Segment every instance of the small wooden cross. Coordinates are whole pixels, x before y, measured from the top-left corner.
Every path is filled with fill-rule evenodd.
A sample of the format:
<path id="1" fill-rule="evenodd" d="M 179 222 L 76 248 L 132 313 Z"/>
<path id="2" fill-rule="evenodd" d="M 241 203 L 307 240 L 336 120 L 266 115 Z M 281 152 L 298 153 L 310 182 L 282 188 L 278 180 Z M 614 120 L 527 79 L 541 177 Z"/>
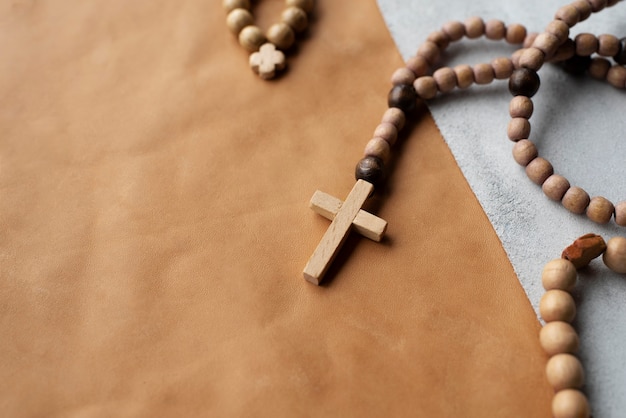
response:
<path id="1" fill-rule="evenodd" d="M 260 47 L 259 51 L 250 55 L 249 63 L 253 71 L 259 75 L 262 79 L 270 79 L 274 77 L 276 70 L 282 70 L 285 66 L 285 57 L 282 51 L 277 50 L 274 44 L 270 43 L 265 43 Z"/>
<path id="2" fill-rule="evenodd" d="M 305 267 L 303 273 L 305 279 L 315 285 L 319 285 L 325 273 L 347 237 L 352 227 L 363 236 L 378 242 L 382 239 L 387 226 L 386 221 L 360 209 L 369 196 L 373 189 L 373 185 L 363 180 L 358 180 L 343 204 L 339 199 L 317 190 L 311 199 L 310 206 L 314 211 L 333 221 Z"/>

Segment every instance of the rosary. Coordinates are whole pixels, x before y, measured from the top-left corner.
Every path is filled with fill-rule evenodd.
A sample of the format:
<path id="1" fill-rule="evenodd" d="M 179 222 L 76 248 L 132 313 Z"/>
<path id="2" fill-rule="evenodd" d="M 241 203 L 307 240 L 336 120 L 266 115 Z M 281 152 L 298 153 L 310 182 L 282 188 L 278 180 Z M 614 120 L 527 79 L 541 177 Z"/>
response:
<path id="1" fill-rule="evenodd" d="M 381 241 L 387 226 L 386 221 L 361 209 L 364 203 L 385 180 L 385 166 L 391 158 L 391 151 L 406 120 L 416 108 L 417 101 L 435 98 L 438 94 L 466 88 L 473 84 L 486 85 L 495 80 L 509 80 L 509 90 L 513 97 L 509 106 L 510 121 L 507 128 L 508 138 L 514 143 L 512 151 L 513 159 L 524 168 L 529 179 L 540 187 L 549 199 L 560 202 L 570 212 L 587 216 L 592 221 L 603 224 L 613 221 L 620 226 L 626 226 L 626 201 L 615 204 L 604 197 L 592 197 L 580 187 L 572 186 L 566 178 L 556 173 L 551 163 L 538 155 L 538 150 L 530 138 L 530 121 L 534 108 L 532 98 L 540 89 L 539 69 L 547 62 L 559 63 L 568 71 L 579 74 L 588 73 L 593 79 L 604 80 L 617 89 L 626 89 L 626 39 L 607 34 L 598 36 L 583 32 L 573 39 L 569 37 L 571 28 L 603 9 L 617 4 L 621 0 L 577 0 L 560 8 L 542 34 L 528 33 L 525 26 L 472 17 L 463 22 L 451 21 L 430 35 L 404 67 L 395 71 L 391 78 L 392 87 L 388 95 L 388 107 L 355 169 L 356 183 L 344 201 L 317 190 L 312 197 L 309 205 L 315 212 L 330 220 L 330 226 L 304 268 L 303 275 L 308 282 L 318 285 L 351 230 L 375 241 Z M 576 284 L 577 270 L 588 265 L 591 260 L 602 255 L 605 265 L 615 272 L 626 274 L 626 238 L 615 237 L 606 242 L 599 235 L 587 234 L 565 249 L 561 258 L 550 261 L 543 270 L 542 283 L 546 291 L 540 302 L 540 313 L 546 324 L 540 332 L 540 344 L 550 357 L 546 367 L 546 376 L 555 391 L 552 407 L 554 417 L 590 417 L 590 410 L 587 398 L 580 389 L 584 382 L 583 366 L 575 355 L 579 344 L 578 334 L 571 324 L 576 314 L 576 305 L 571 293 Z M 304 31 L 308 24 L 307 14 L 313 10 L 314 0 L 287 0 L 281 22 L 271 26 L 265 35 L 255 26 L 248 0 L 224 0 L 228 26 L 238 37 L 239 43 L 252 54 L 249 59 L 250 67 L 263 79 L 270 79 L 286 66 L 284 52 L 293 45 L 297 33 Z M 489 63 L 433 69 L 441 54 L 450 44 L 463 38 L 475 39 L 483 36 L 491 40 L 503 40 L 511 44 L 524 46 L 507 58 L 497 58 Z"/>

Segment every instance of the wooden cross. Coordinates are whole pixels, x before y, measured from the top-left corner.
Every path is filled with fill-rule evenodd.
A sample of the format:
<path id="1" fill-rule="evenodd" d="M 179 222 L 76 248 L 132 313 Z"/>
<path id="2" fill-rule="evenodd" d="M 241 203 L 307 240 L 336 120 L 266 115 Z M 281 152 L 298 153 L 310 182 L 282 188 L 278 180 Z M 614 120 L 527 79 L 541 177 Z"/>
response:
<path id="1" fill-rule="evenodd" d="M 269 43 L 265 43 L 260 47 L 259 51 L 250 55 L 249 63 L 254 72 L 264 79 L 270 79 L 274 77 L 276 70 L 282 70 L 285 66 L 285 57 L 282 51 L 276 50 L 275 44 Z"/>
<path id="2" fill-rule="evenodd" d="M 310 206 L 314 211 L 328 219 L 333 221 L 303 270 L 304 279 L 316 285 L 319 285 L 325 273 L 347 237 L 352 227 L 363 236 L 378 242 L 382 239 L 387 226 L 386 221 L 360 209 L 373 190 L 373 185 L 363 180 L 358 180 L 344 202 L 334 197 L 317 190 L 311 199 Z"/>

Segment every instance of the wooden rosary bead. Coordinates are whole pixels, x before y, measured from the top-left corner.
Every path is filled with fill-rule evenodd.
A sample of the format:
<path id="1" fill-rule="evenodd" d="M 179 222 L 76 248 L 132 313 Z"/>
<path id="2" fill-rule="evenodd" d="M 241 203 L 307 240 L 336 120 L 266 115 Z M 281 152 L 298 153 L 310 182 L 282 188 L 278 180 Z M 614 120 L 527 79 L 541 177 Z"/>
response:
<path id="1" fill-rule="evenodd" d="M 626 67 L 619 65 L 614 65 L 608 70 L 606 78 L 609 83 L 613 86 L 617 88 L 626 88 Z"/>
<path id="2" fill-rule="evenodd" d="M 558 37 L 554 35 L 546 32 L 539 35 L 537 37 L 533 43 L 533 47 L 537 48 L 543 53 L 545 57 L 552 57 L 556 52 L 561 43 Z"/>
<path id="3" fill-rule="evenodd" d="M 519 117 L 517 118 L 512 118 L 509 122 L 508 126 L 507 131 L 508 138 L 512 141 L 516 142 L 520 140 L 529 138 L 531 127 L 530 122 L 525 118 Z"/>
<path id="4" fill-rule="evenodd" d="M 578 351 L 579 345 L 579 339 L 578 335 L 574 329 L 569 323 L 561 321 L 553 321 L 555 322 L 550 322 L 543 326 L 540 332 L 540 344 L 546 353 L 551 356 L 564 353 L 574 353 Z"/>
<path id="5" fill-rule="evenodd" d="M 506 34 L 507 30 L 504 22 L 496 19 L 492 19 L 485 23 L 485 34 L 486 38 L 493 40 L 500 40 L 504 38 Z"/>
<path id="6" fill-rule="evenodd" d="M 626 226 L 626 201 L 618 203 L 615 207 L 615 221 L 617 225 L 622 226 Z"/>
<path id="7" fill-rule="evenodd" d="M 576 305 L 574 300 L 570 293 L 562 290 L 554 289 L 546 292 L 540 300 L 539 309 L 542 319 L 547 322 L 559 321 L 571 323 L 574 319 L 576 314 Z"/>
<path id="8" fill-rule="evenodd" d="M 427 74 L 431 65 L 422 57 L 417 55 L 410 58 L 406 63 L 406 67 L 414 73 L 416 77 L 421 77 Z"/>
<path id="9" fill-rule="evenodd" d="M 606 250 L 603 255 L 603 260 L 606 266 L 617 273 L 624 274 L 626 273 L 626 238 L 622 237 L 613 237 L 608 241 Z"/>
<path id="10" fill-rule="evenodd" d="M 578 10 L 574 6 L 570 5 L 566 5 L 557 10 L 555 15 L 555 19 L 561 20 L 565 23 L 571 28 L 579 22 L 580 18 L 580 14 Z"/>
<path id="11" fill-rule="evenodd" d="M 532 115 L 534 110 L 534 106 L 532 100 L 525 96 L 514 96 L 510 102 L 509 109 L 509 113 L 512 118 L 517 118 L 519 117 L 529 119 Z"/>
<path id="12" fill-rule="evenodd" d="M 572 74 L 577 75 L 581 75 L 585 73 L 588 69 L 591 63 L 591 56 L 584 56 L 574 55 L 574 56 L 563 62 L 563 66 L 564 70 Z"/>
<path id="13" fill-rule="evenodd" d="M 573 6 L 577 9 L 579 13 L 580 19 L 582 21 L 586 20 L 592 13 L 592 8 L 588 1 L 586 0 L 577 0 L 570 4 Z"/>
<path id="14" fill-rule="evenodd" d="M 574 288 L 577 278 L 577 272 L 575 266 L 570 261 L 560 258 L 558 259 L 554 259 L 546 264 L 542 272 L 542 284 L 545 290 L 549 291 L 555 289 L 557 290 L 570 291 Z"/>
<path id="15" fill-rule="evenodd" d="M 570 187 L 570 183 L 566 178 L 562 176 L 557 174 L 553 174 L 544 182 L 542 186 L 542 190 L 546 196 L 550 199 L 554 201 L 560 202 L 567 191 Z"/>
<path id="16" fill-rule="evenodd" d="M 523 43 L 523 48 L 526 49 L 531 47 L 539 33 L 534 32 L 530 32 L 524 40 Z"/>
<path id="17" fill-rule="evenodd" d="M 439 58 L 441 53 L 440 49 L 435 42 L 427 41 L 420 45 L 417 51 L 417 55 L 423 57 L 431 66 L 435 64 Z"/>
<path id="18" fill-rule="evenodd" d="M 570 27 L 564 22 L 560 20 L 553 20 L 547 25 L 545 32 L 550 34 L 556 37 L 558 41 L 559 45 L 560 45 L 568 39 Z M 586 3 L 586 0 L 582 0 L 582 1 Z"/>
<path id="19" fill-rule="evenodd" d="M 392 124 L 396 128 L 397 132 L 401 131 L 405 125 L 406 119 L 404 112 L 400 108 L 391 107 L 386 110 L 381 120 L 381 124 L 388 123 Z M 390 142 L 391 146 L 393 144 Z"/>
<path id="20" fill-rule="evenodd" d="M 604 9 L 607 5 L 607 0 L 587 0 L 588 2 L 591 6 L 592 12 L 596 13 Z"/>
<path id="21" fill-rule="evenodd" d="M 519 61 L 522 54 L 525 50 L 524 48 L 520 49 L 519 49 L 512 53 L 511 58 L 511 60 L 513 64 L 515 69 L 520 68 Z"/>
<path id="22" fill-rule="evenodd" d="M 590 410 L 587 398 L 583 393 L 575 389 L 566 389 L 556 393 L 553 399 L 552 406 L 552 413 L 554 418 L 590 418 Z"/>
<path id="23" fill-rule="evenodd" d="M 431 76 L 424 76 L 417 79 L 414 84 L 414 88 L 417 95 L 421 98 L 426 100 L 431 99 L 435 97 L 437 93 L 437 85 L 435 79 Z"/>
<path id="24" fill-rule="evenodd" d="M 265 37 L 262 32 L 258 27 L 253 25 L 250 25 L 243 28 L 239 34 L 239 42 L 241 46 L 249 52 L 254 52 L 258 50 L 265 42 Z"/>
<path id="25" fill-rule="evenodd" d="M 427 40 L 433 42 L 442 50 L 446 49 L 449 45 L 451 41 L 450 37 L 442 30 L 437 31 L 431 32 L 427 38 Z"/>
<path id="26" fill-rule="evenodd" d="M 620 42 L 618 38 L 612 35 L 608 34 L 603 34 L 598 36 L 598 40 L 599 46 L 597 51 L 599 55 L 607 57 L 612 57 L 616 55 L 620 50 Z"/>
<path id="27" fill-rule="evenodd" d="M 605 79 L 611 66 L 610 62 L 603 58 L 593 58 L 590 63 L 588 69 L 590 76 L 596 79 L 601 80 Z"/>
<path id="28" fill-rule="evenodd" d="M 400 68 L 395 71 L 392 75 L 391 80 L 392 85 L 398 85 L 405 84 L 412 85 L 416 78 L 415 74 L 409 68 L 403 67 L 405 68 Z"/>
<path id="29" fill-rule="evenodd" d="M 481 37 L 485 32 L 485 24 L 482 18 L 478 17 L 471 17 L 465 20 L 465 34 L 469 39 L 473 39 Z"/>
<path id="30" fill-rule="evenodd" d="M 613 58 L 617 64 L 622 65 L 626 65 L 626 37 L 619 39 L 619 52 L 614 55 Z"/>
<path id="31" fill-rule="evenodd" d="M 527 33 L 526 29 L 523 25 L 517 24 L 512 24 L 507 26 L 505 38 L 508 43 L 513 44 L 519 44 L 523 43 Z"/>
<path id="32" fill-rule="evenodd" d="M 454 71 L 456 76 L 457 82 L 457 86 L 462 89 L 466 88 L 470 86 L 474 83 L 474 74 L 471 66 L 465 64 L 454 67 Z"/>
<path id="33" fill-rule="evenodd" d="M 226 12 L 229 13 L 236 9 L 244 9 L 249 10 L 250 8 L 250 1 L 248 0 L 223 0 L 223 7 Z"/>
<path id="34" fill-rule="evenodd" d="M 554 62 L 561 62 L 569 59 L 575 55 L 575 42 L 569 38 L 558 48 L 557 52 L 550 58 Z"/>
<path id="35" fill-rule="evenodd" d="M 555 355 L 549 359 L 546 365 L 546 376 L 548 381 L 557 392 L 564 389 L 574 389 L 582 387 L 584 383 L 584 374 L 583 367 L 579 360 L 573 355 L 564 353 Z"/>
<path id="36" fill-rule="evenodd" d="M 405 114 L 412 111 L 416 107 L 416 103 L 417 95 L 415 90 L 413 86 L 409 85 L 398 85 L 391 88 L 388 97 L 388 107 L 395 107 L 401 109 Z"/>
<path id="37" fill-rule="evenodd" d="M 376 157 L 369 156 L 360 160 L 356 167 L 355 172 L 356 181 L 360 179 L 368 182 L 376 186 L 381 185 L 384 179 L 384 164 L 382 160 Z"/>
<path id="38" fill-rule="evenodd" d="M 586 191 L 579 187 L 574 186 L 569 188 L 563 197 L 562 204 L 566 209 L 575 214 L 584 214 L 590 202 L 590 198 Z"/>
<path id="39" fill-rule="evenodd" d="M 277 47 L 278 49 L 285 50 L 291 47 L 295 41 L 295 36 L 294 32 L 290 26 L 283 22 L 272 25 L 267 32 L 267 39 Z"/>
<path id="40" fill-rule="evenodd" d="M 503 57 L 499 57 L 494 59 L 491 63 L 492 68 L 496 79 L 501 80 L 509 78 L 514 70 L 513 62 L 509 58 Z"/>
<path id="41" fill-rule="evenodd" d="M 445 34 L 449 37 L 452 42 L 457 41 L 461 39 L 466 34 L 465 30 L 465 26 L 462 22 L 456 21 L 449 21 L 443 25 L 442 29 Z"/>
<path id="42" fill-rule="evenodd" d="M 532 70 L 537 71 L 541 68 L 544 63 L 546 56 L 541 50 L 535 47 L 530 47 L 525 50 L 519 57 L 519 66 L 522 68 L 526 68 Z"/>
<path id="43" fill-rule="evenodd" d="M 453 69 L 447 67 L 443 67 L 435 71 L 432 76 L 436 83 L 437 87 L 440 92 L 445 93 L 451 91 L 456 87 L 457 83 L 456 75 Z"/>
<path id="44" fill-rule="evenodd" d="M 387 163 L 391 156 L 391 151 L 389 142 L 384 139 L 380 137 L 375 137 L 366 144 L 364 152 L 364 157 L 376 157 L 382 160 L 383 163 Z"/>
<path id="45" fill-rule="evenodd" d="M 530 180 L 536 184 L 541 186 L 554 172 L 553 168 L 550 162 L 540 157 L 537 157 L 529 163 L 526 167 L 526 173 Z"/>
<path id="46" fill-rule="evenodd" d="M 374 132 L 374 138 L 378 137 L 386 141 L 390 146 L 394 145 L 397 139 L 398 131 L 397 127 L 394 124 L 386 122 L 381 122 L 377 127 Z"/>
<path id="47" fill-rule="evenodd" d="M 254 19 L 252 15 L 248 10 L 241 8 L 236 8 L 231 11 L 227 16 L 227 26 L 231 32 L 237 35 L 247 26 L 253 25 Z"/>
<path id="48" fill-rule="evenodd" d="M 281 16 L 282 22 L 288 25 L 296 32 L 301 32 L 305 30 L 308 26 L 308 18 L 306 13 L 303 9 L 296 7 L 288 7 L 282 12 Z"/>
<path id="49" fill-rule="evenodd" d="M 599 45 L 598 39 L 592 34 L 588 33 L 579 33 L 575 38 L 576 50 L 576 54 L 580 56 L 589 56 L 597 52 Z"/>
<path id="50" fill-rule="evenodd" d="M 536 146 L 529 139 L 523 139 L 517 142 L 516 142 L 513 148 L 513 156 L 516 162 L 521 166 L 525 167 L 533 160 L 538 156 L 538 152 Z"/>
<path id="51" fill-rule="evenodd" d="M 297 7 L 303 10 L 308 13 L 310 13 L 313 9 L 315 4 L 314 0 L 286 0 L 286 3 L 287 7 Z"/>
<path id="52" fill-rule="evenodd" d="M 492 66 L 488 64 L 484 63 L 480 63 L 475 65 L 472 67 L 474 78 L 476 84 L 483 85 L 491 83 L 495 77 L 494 70 Z"/>
<path id="53" fill-rule="evenodd" d="M 613 216 L 615 209 L 613 204 L 607 199 L 600 196 L 591 198 L 588 208 L 587 206 L 586 214 L 589 219 L 597 223 L 601 224 L 605 224 L 609 222 Z"/>
<path id="54" fill-rule="evenodd" d="M 526 68 L 519 68 L 514 71 L 509 80 L 509 90 L 513 96 L 523 95 L 530 98 L 538 91 L 540 84 L 540 80 L 536 71 Z"/>

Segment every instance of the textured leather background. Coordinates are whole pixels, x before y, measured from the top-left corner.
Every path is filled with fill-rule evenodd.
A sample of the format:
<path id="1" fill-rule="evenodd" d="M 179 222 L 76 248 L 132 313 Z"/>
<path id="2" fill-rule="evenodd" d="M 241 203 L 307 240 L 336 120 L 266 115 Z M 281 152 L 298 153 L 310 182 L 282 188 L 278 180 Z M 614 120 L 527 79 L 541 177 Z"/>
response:
<path id="1" fill-rule="evenodd" d="M 546 359 L 537 343 L 538 322 L 496 236 L 431 119 L 425 114 L 397 149 L 399 157 L 384 195 L 373 202 L 378 214 L 390 222 L 387 240 L 381 244 L 351 236 L 324 287 L 311 286 L 300 277 L 302 268 L 329 224 L 306 207 L 317 187 L 343 199 L 353 185 L 353 168 L 385 109 L 389 75 L 402 64 L 373 1 L 357 2 L 319 1 L 310 35 L 289 58 L 289 72 L 277 82 L 262 82 L 247 68 L 247 56 L 226 28 L 220 0 L 160 0 L 14 1 L 0 4 L 0 410 L 5 417 L 314 416 L 549 417 L 550 389 L 542 374 Z M 276 20 L 284 3 L 266 0 L 255 10 L 263 27 Z"/>

